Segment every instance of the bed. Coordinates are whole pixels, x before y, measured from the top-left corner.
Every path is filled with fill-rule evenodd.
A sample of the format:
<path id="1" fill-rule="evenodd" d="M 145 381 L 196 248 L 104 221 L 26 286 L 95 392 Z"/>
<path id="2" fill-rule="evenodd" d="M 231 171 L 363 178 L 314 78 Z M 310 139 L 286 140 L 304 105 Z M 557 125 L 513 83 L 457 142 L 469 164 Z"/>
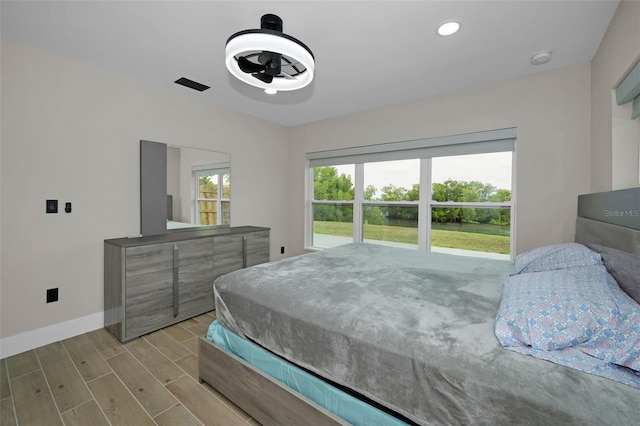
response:
<path id="1" fill-rule="evenodd" d="M 617 288 L 596 247 L 623 249 L 622 253 L 640 252 L 640 231 L 632 226 L 609 224 L 585 214 L 578 218 L 576 241 L 582 244 L 564 245 L 560 256 L 551 249 L 511 262 L 422 252 L 367 244 L 353 244 L 254 267 L 223 276 L 214 285 L 218 321 L 211 326 L 207 338 L 200 338 L 199 376 L 264 424 L 637 424 L 637 409 L 640 404 L 640 379 L 632 368 L 621 366 L 607 370 L 601 361 L 589 374 L 572 367 L 575 360 L 541 359 L 531 352 L 545 350 L 538 341 L 530 342 L 520 336 L 536 334 L 509 317 L 518 299 L 504 301 L 510 283 L 547 274 L 570 286 L 580 280 L 557 278 L 568 270 L 588 281 L 595 275 L 602 274 L 603 288 Z M 635 192 L 630 193 L 636 203 L 620 211 L 634 211 L 640 204 Z M 357 401 L 336 399 L 333 389 Z M 593 196 L 578 203 L 593 209 Z M 603 356 L 595 349 L 586 348 L 589 357 Z M 557 346 L 561 340 L 554 335 L 547 339 Z M 332 391 L 309 392 L 305 387 L 314 389 L 321 387 Z M 535 270 L 551 264 L 562 268 Z M 577 335 L 577 343 L 589 341 Z"/>

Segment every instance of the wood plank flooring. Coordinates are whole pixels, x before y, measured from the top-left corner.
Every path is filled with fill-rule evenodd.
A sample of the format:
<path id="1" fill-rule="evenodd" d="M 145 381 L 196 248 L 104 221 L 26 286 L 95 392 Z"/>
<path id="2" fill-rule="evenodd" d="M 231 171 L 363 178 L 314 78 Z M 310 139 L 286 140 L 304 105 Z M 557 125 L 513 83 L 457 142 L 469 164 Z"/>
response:
<path id="1" fill-rule="evenodd" d="M 205 334 L 208 326 L 215 318 L 215 311 L 207 313 L 123 344 L 103 329 L 77 336 L 0 360 L 0 426 L 81 425 L 101 426 L 132 425 L 182 426 L 197 425 L 254 426 L 258 423 L 207 384 L 198 384 L 198 336 Z"/>

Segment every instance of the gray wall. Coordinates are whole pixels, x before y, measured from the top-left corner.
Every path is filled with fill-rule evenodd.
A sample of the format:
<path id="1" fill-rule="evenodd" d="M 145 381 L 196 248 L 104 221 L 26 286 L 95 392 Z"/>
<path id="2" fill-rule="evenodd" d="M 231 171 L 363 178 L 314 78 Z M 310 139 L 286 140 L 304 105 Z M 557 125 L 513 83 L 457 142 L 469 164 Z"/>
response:
<path id="1" fill-rule="evenodd" d="M 287 178 L 285 167 L 272 167 L 286 161 L 288 132 L 286 128 L 202 102 L 187 89 L 170 83 L 165 87 L 150 85 L 101 68 L 3 39 L 1 47 L 2 123 L 1 203 L 0 328 L 2 358 L 10 351 L 25 350 L 103 326 L 103 240 L 140 233 L 139 156 L 141 139 L 231 153 L 233 178 L 232 224 L 271 227 L 271 252 L 274 260 L 280 256 L 279 247 L 287 242 Z M 73 213 L 45 214 L 45 199 L 73 202 Z M 46 288 L 59 287 L 60 302 L 45 304 Z"/>
<path id="2" fill-rule="evenodd" d="M 634 123 L 620 116 L 618 109 L 612 102 L 612 92 L 637 60 L 640 59 L 640 1 L 622 0 L 619 5 L 600 46 L 591 63 L 591 170 L 591 192 L 607 191 L 640 184 L 638 175 L 640 148 L 640 119 L 636 119 Z M 627 136 L 621 139 L 616 140 L 611 136 L 617 132 L 624 132 Z"/>
<path id="3" fill-rule="evenodd" d="M 297 212 L 291 221 L 291 244 L 297 252 L 303 252 L 305 181 L 304 169 L 305 153 L 336 148 L 433 137 L 512 127 L 517 127 L 516 158 L 517 182 L 515 193 L 517 198 L 516 219 L 516 252 L 520 253 L 540 245 L 573 240 L 577 205 L 577 196 L 590 191 L 590 64 L 583 64 L 554 71 L 544 72 L 471 90 L 360 113 L 297 127 L 291 130 L 290 155 L 290 211 Z"/>

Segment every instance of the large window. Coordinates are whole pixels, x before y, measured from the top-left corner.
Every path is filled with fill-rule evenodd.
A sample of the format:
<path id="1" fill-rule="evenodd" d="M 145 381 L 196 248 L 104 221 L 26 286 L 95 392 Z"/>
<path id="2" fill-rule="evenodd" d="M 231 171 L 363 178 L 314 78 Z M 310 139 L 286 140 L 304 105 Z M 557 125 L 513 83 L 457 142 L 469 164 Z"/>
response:
<path id="1" fill-rule="evenodd" d="M 515 146 L 515 130 L 506 133 L 474 134 L 479 140 L 470 142 L 466 138 L 459 144 L 460 136 L 437 140 L 411 141 L 411 149 L 407 149 L 407 142 L 375 146 L 313 154 L 309 156 L 309 170 L 310 216 L 307 241 L 312 248 L 328 248 L 355 241 L 369 242 L 415 249 L 509 259 L 513 243 L 512 159 Z"/>
<path id="2" fill-rule="evenodd" d="M 230 225 L 230 174 L 228 168 L 216 169 L 218 168 L 208 168 L 200 166 L 198 170 L 194 170 L 196 186 L 196 223 L 200 225 Z"/>

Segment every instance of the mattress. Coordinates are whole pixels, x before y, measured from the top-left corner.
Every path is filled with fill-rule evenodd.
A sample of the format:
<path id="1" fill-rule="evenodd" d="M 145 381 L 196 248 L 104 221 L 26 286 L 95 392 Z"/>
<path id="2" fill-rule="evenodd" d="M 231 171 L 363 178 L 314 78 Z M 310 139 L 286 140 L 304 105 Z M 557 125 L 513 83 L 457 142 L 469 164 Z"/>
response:
<path id="1" fill-rule="evenodd" d="M 209 341 L 241 358 L 278 381 L 342 418 L 355 426 L 368 426 L 372 425 L 387 426 L 405 426 L 407 423 L 381 410 L 303 370 L 249 341 L 238 336 L 221 325 L 216 319 L 209 327 L 206 336 Z"/>
<path id="2" fill-rule="evenodd" d="M 512 262 L 422 252 L 363 243 L 356 243 L 237 271 L 219 278 L 214 285 L 218 318 L 225 327 L 299 366 L 350 389 L 420 424 L 636 424 L 640 393 L 637 389 L 603 378 L 503 349 L 494 335 L 494 324 L 504 282 L 513 267 Z"/>

